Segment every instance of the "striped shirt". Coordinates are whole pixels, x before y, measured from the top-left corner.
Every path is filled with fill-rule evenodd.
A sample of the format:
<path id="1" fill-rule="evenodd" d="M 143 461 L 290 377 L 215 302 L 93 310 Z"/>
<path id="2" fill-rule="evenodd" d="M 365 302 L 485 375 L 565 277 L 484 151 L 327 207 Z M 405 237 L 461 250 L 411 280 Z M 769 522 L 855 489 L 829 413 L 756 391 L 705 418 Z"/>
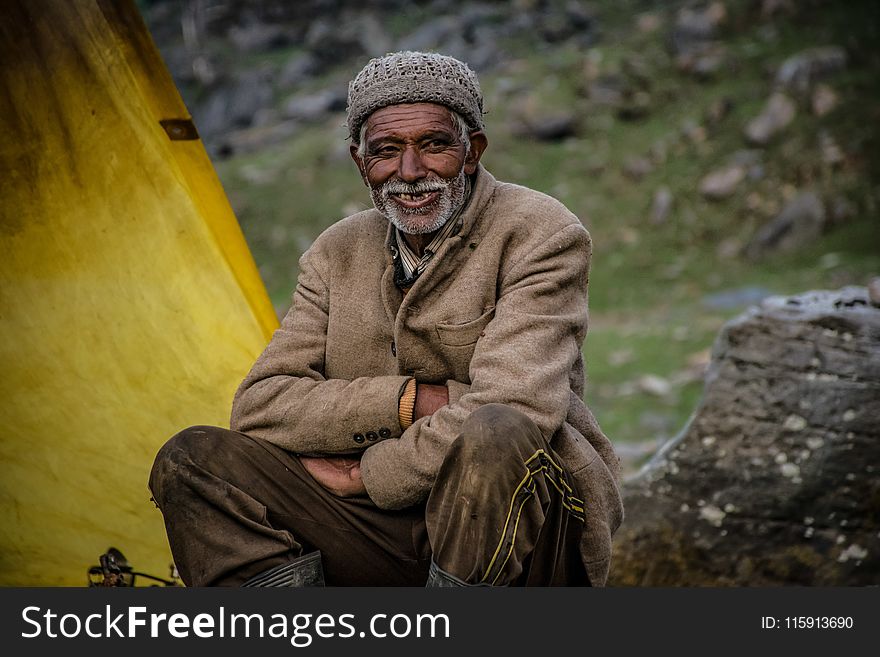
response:
<path id="1" fill-rule="evenodd" d="M 397 249 L 393 250 L 394 258 L 399 261 L 402 276 L 396 282 L 402 287 L 409 288 L 427 267 L 433 256 L 445 240 L 456 232 L 460 225 L 458 218 L 461 212 L 468 203 L 470 195 L 470 179 L 467 180 L 465 200 L 456 212 L 444 225 L 425 248 L 422 257 L 418 256 L 408 245 L 403 234 L 399 229 L 395 229 L 395 237 Z"/>

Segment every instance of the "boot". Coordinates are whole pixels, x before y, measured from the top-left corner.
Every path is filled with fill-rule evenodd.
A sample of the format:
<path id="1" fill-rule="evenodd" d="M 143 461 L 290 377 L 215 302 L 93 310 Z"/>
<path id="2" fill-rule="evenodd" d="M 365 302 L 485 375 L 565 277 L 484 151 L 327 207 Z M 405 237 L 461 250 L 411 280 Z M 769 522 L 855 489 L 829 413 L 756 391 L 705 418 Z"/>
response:
<path id="1" fill-rule="evenodd" d="M 255 576 L 243 583 L 241 587 L 323 587 L 325 584 L 320 551 L 316 551 L 299 557 L 288 563 L 277 566 Z"/>

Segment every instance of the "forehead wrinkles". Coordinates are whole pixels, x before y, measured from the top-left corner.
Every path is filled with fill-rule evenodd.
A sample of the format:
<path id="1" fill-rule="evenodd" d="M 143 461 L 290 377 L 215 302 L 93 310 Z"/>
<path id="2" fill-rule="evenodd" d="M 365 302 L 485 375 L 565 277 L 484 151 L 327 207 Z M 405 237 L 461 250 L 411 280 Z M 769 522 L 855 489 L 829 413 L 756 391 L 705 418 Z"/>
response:
<path id="1" fill-rule="evenodd" d="M 443 107 L 431 104 L 416 104 L 390 106 L 376 111 L 368 119 L 366 125 L 366 139 L 371 140 L 390 137 L 412 138 L 422 133 L 440 131 L 456 135 L 456 129 L 450 111 Z"/>

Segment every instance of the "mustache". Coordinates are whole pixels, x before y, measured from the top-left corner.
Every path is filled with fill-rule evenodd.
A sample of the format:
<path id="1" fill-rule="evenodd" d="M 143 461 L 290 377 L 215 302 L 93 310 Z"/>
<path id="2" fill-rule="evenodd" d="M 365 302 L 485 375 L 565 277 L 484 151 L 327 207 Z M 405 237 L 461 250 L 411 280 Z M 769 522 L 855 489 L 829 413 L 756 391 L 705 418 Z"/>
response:
<path id="1" fill-rule="evenodd" d="M 425 180 L 413 183 L 409 183 L 399 180 L 391 180 L 386 182 L 382 187 L 381 191 L 384 196 L 395 194 L 421 194 L 444 190 L 450 186 L 451 182 L 443 179 Z"/>

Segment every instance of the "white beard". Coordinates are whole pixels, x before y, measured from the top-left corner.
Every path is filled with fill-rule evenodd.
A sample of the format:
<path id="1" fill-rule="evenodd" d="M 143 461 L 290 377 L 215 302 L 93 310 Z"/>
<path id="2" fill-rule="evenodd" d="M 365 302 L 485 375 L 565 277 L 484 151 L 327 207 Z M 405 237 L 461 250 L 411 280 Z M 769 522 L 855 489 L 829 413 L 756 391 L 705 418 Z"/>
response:
<path id="1" fill-rule="evenodd" d="M 371 188 L 371 196 L 376 209 L 404 234 L 427 234 L 440 229 L 451 219 L 464 203 L 466 190 L 466 176 L 463 166 L 457 176 L 447 179 L 431 178 L 415 183 L 406 183 L 397 179 L 390 179 L 377 188 Z M 437 200 L 424 208 L 410 209 L 405 208 L 391 198 L 392 194 L 413 194 L 428 193 L 434 191 L 440 191 Z"/>

